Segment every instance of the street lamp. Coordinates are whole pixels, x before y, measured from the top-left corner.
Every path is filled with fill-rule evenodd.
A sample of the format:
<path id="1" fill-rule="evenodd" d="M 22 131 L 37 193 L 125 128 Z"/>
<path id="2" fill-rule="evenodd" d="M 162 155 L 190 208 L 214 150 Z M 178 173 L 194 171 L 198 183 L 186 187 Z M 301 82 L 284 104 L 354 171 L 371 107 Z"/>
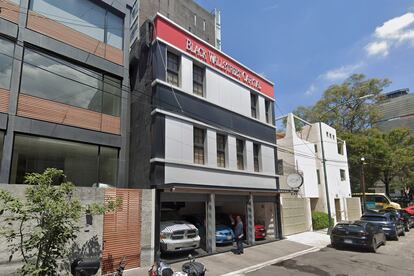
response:
<path id="1" fill-rule="evenodd" d="M 365 203 L 366 205 L 365 190 L 366 190 L 365 185 L 365 177 L 364 172 L 365 158 L 363 157 L 361 157 L 361 181 L 362 199 L 362 211 L 364 214 L 366 207 Z"/>
<path id="2" fill-rule="evenodd" d="M 328 185 L 327 173 L 326 164 L 326 160 L 325 155 L 323 138 L 322 129 L 322 124 L 321 122 L 323 115 L 327 114 L 327 113 L 332 111 L 340 106 L 344 105 L 351 102 L 368 98 L 375 96 L 374 94 L 368 94 L 358 98 L 347 101 L 340 104 L 330 109 L 323 113 L 319 116 L 319 122 L 318 122 L 320 133 L 320 138 L 322 154 L 322 159 L 324 174 L 325 189 L 327 206 L 328 211 L 329 221 L 328 234 L 330 234 L 333 225 L 332 221 L 332 217 L 330 205 L 330 199 Z M 365 190 L 364 188 L 363 196 L 363 200 L 365 200 Z"/>

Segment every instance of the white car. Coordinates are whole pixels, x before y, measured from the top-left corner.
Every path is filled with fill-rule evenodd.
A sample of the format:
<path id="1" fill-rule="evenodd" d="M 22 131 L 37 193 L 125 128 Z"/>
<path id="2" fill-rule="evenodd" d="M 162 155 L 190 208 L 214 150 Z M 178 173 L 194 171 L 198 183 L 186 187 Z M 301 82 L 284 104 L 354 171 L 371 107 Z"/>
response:
<path id="1" fill-rule="evenodd" d="M 200 242 L 200 237 L 197 228 L 192 224 L 183 220 L 168 220 L 160 222 L 160 244 L 162 252 L 178 252 L 182 251 L 193 250 L 199 248 Z"/>

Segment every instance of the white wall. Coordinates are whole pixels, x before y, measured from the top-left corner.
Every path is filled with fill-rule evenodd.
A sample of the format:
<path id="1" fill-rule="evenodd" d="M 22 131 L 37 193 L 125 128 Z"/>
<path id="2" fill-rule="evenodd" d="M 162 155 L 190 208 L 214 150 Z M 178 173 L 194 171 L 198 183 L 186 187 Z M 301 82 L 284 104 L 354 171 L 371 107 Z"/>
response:
<path id="1" fill-rule="evenodd" d="M 205 84 L 204 89 L 205 99 L 224 108 L 251 118 L 250 99 L 250 90 L 246 87 L 211 69 L 206 66 L 205 73 Z M 185 93 L 193 94 L 193 62 L 192 58 L 185 55 L 181 55 L 180 74 L 180 87 Z M 258 111 L 259 115 L 258 119 L 262 122 L 266 123 L 265 110 L 265 97 L 258 95 Z"/>
<path id="2" fill-rule="evenodd" d="M 236 137 L 233 135 L 227 135 L 226 157 L 228 166 L 224 169 L 217 166 L 216 135 L 216 130 L 211 128 L 206 128 L 206 148 L 205 146 L 206 161 L 205 165 L 198 165 L 193 163 L 193 124 L 177 118 L 166 116 L 165 123 L 165 162 L 170 165 L 166 165 L 165 183 L 190 183 L 214 185 L 276 189 L 276 183 L 275 170 L 274 166 L 275 162 L 274 158 L 273 147 L 268 145 L 261 145 L 260 163 L 262 164 L 260 172 L 254 172 L 253 159 L 253 141 L 246 139 L 245 156 L 245 161 L 246 169 L 242 171 L 237 169 L 236 145 Z"/>

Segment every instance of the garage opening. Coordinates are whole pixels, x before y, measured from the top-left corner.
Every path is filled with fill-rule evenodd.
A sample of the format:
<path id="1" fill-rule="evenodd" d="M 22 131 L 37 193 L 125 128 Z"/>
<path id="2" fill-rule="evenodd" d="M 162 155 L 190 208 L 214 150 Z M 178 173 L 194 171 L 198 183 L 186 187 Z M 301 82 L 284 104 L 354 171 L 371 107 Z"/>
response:
<path id="1" fill-rule="evenodd" d="M 248 198 L 247 196 L 238 196 L 220 195 L 216 195 L 215 215 L 216 219 L 216 252 L 224 252 L 229 251 L 235 248 L 234 240 L 235 242 L 234 229 L 237 215 L 241 217 L 243 223 L 245 244 L 247 244 L 246 239 L 247 235 L 246 233 L 248 224 L 246 215 L 247 211 L 246 206 Z"/>
<path id="2" fill-rule="evenodd" d="M 272 197 L 254 196 L 254 222 L 255 240 L 256 244 L 260 244 L 268 242 L 277 240 L 279 236 L 278 233 L 277 210 L 276 197 Z"/>
<path id="3" fill-rule="evenodd" d="M 168 262 L 173 262 L 187 259 L 189 254 L 195 257 L 199 257 L 207 254 L 206 243 L 206 196 L 202 195 L 192 195 L 186 194 L 161 193 L 161 200 L 160 229 L 160 239 L 161 259 Z"/>

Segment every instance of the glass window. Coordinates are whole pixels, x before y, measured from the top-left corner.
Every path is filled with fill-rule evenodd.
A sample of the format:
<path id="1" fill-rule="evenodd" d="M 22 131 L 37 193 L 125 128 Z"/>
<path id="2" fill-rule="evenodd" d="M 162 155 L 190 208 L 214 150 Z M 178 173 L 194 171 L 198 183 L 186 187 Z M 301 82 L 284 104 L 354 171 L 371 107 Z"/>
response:
<path id="1" fill-rule="evenodd" d="M 220 167 L 226 167 L 226 153 L 225 155 L 226 147 L 226 136 L 221 134 L 217 134 L 216 138 L 217 146 L 217 166 Z"/>
<path id="2" fill-rule="evenodd" d="M 115 116 L 120 116 L 121 93 L 121 89 L 122 83 L 120 79 L 118 79 L 105 75 L 104 74 L 103 91 L 102 114 L 103 113 Z"/>
<path id="3" fill-rule="evenodd" d="M 318 148 L 316 144 L 314 144 L 315 153 L 319 152 L 318 151 Z"/>
<path id="4" fill-rule="evenodd" d="M 338 153 L 338 154 L 343 155 L 344 153 L 344 145 L 342 141 L 340 141 L 337 143 Z"/>
<path id="5" fill-rule="evenodd" d="M 205 162 L 205 152 L 204 148 L 205 140 L 205 130 L 203 129 L 198 128 L 194 127 L 194 138 L 193 136 L 194 142 L 194 163 L 199 164 L 204 164 Z"/>
<path id="6" fill-rule="evenodd" d="M 107 32 L 106 43 L 114 47 L 121 49 L 123 48 L 123 18 L 117 16 L 110 12 L 108 12 L 107 15 Z"/>
<path id="7" fill-rule="evenodd" d="M 99 183 L 107 184 L 112 186 L 116 186 L 117 181 L 118 169 L 118 149 L 114 148 L 104 147 L 100 147 L 99 162 Z"/>
<path id="8" fill-rule="evenodd" d="M 199 96 L 203 97 L 204 95 L 203 89 L 204 87 L 204 69 L 196 65 L 193 65 L 193 93 Z"/>
<path id="9" fill-rule="evenodd" d="M 257 102 L 258 98 L 256 94 L 251 93 L 250 97 L 251 99 L 251 116 L 254 118 L 258 118 L 257 106 Z"/>
<path id="10" fill-rule="evenodd" d="M 22 184 L 26 173 L 35 172 L 41 173 L 46 169 L 51 167 L 63 170 L 69 181 L 73 182 L 77 186 L 91 186 L 99 182 L 111 185 L 116 186 L 118 156 L 117 149 L 103 147 L 87 144 L 56 139 L 23 135 L 15 135 L 11 175 L 11 183 Z M 101 152 L 101 157 L 98 153 Z"/>
<path id="11" fill-rule="evenodd" d="M 173 85 L 178 86 L 179 86 L 179 64 L 180 64 L 179 60 L 179 56 L 176 55 L 170 52 L 167 52 L 167 82 Z"/>
<path id="12" fill-rule="evenodd" d="M 341 169 L 340 168 L 340 173 L 341 181 L 345 181 L 346 179 L 346 177 L 345 170 Z"/>
<path id="13" fill-rule="evenodd" d="M 67 0 L 63 1 L 49 0 L 32 0 L 30 3 L 30 9 L 49 18 L 54 20 L 75 30 L 85 34 L 93 38 L 118 48 L 122 48 L 123 26 L 123 19 L 108 11 L 104 8 L 88 0 Z"/>
<path id="14" fill-rule="evenodd" d="M 254 142 L 253 146 L 253 150 L 254 164 L 254 171 L 257 172 L 261 171 L 260 164 L 260 146 L 259 144 L 255 144 Z"/>
<path id="15" fill-rule="evenodd" d="M 0 88 L 6 89 L 10 89 L 10 85 L 12 68 L 13 63 L 14 47 L 14 43 L 0 37 Z"/>
<path id="16" fill-rule="evenodd" d="M 111 115 L 119 116 L 120 110 L 120 101 L 121 81 L 102 74 L 48 55 L 28 49 L 25 49 L 24 60 L 21 81 L 21 93 L 30 95 L 54 101 Z"/>
<path id="17" fill-rule="evenodd" d="M 265 100 L 265 113 L 266 121 L 268 124 L 272 123 L 272 113 L 271 102 L 269 100 Z"/>
<path id="18" fill-rule="evenodd" d="M 237 168 L 240 170 L 244 170 L 244 155 L 245 141 L 238 139 L 236 141 L 237 160 Z"/>
<path id="19" fill-rule="evenodd" d="M 317 183 L 320 184 L 321 184 L 320 174 L 320 170 L 318 169 L 316 170 L 317 178 Z"/>

